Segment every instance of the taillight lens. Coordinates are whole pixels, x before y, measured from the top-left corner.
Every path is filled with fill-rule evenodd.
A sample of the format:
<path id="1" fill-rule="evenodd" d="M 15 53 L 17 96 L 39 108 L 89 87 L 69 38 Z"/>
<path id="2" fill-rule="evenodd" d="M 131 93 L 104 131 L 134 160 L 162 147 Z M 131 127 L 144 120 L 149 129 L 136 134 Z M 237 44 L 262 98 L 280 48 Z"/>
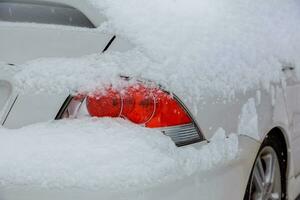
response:
<path id="1" fill-rule="evenodd" d="M 171 96 L 161 91 L 158 91 L 156 97 L 156 110 L 152 118 L 146 125 L 148 127 L 153 128 L 162 127 L 175 126 L 179 125 L 188 124 L 192 122 L 191 118 L 189 116 L 179 103 Z"/>
<path id="2" fill-rule="evenodd" d="M 156 104 L 155 99 L 154 92 L 142 85 L 135 85 L 137 86 L 133 86 L 126 89 L 125 90 L 122 100 L 123 100 L 123 107 L 121 115 L 122 117 L 126 118 L 131 121 L 138 124 L 144 124 L 148 122 L 153 116 L 155 112 L 156 108 Z"/>
<path id="3" fill-rule="evenodd" d="M 111 87 L 105 89 L 100 92 L 97 91 L 87 95 L 82 95 L 82 94 L 72 97 L 65 110 L 61 114 L 59 118 L 75 118 L 80 116 L 103 117 L 109 117 L 113 118 L 120 117 L 128 120 L 134 123 L 142 125 L 149 128 L 160 128 L 164 133 L 172 138 L 177 145 L 187 144 L 203 140 L 203 136 L 200 133 L 199 129 L 190 116 L 187 111 L 183 108 L 181 103 L 173 96 L 159 88 L 155 87 L 148 87 L 145 84 L 139 83 L 126 87 L 120 91 L 116 90 Z"/>
<path id="4" fill-rule="evenodd" d="M 173 126 L 181 125 L 191 123 L 192 121 L 187 113 L 186 113 L 181 106 L 172 96 L 161 90 L 156 88 L 149 88 L 142 84 L 138 84 L 127 88 L 119 92 L 110 88 L 100 93 L 95 93 L 87 96 L 86 101 L 86 106 L 89 114 L 93 117 L 122 117 L 131 121 L 137 124 L 142 124 L 150 128 L 155 128 Z"/>
<path id="5" fill-rule="evenodd" d="M 87 109 L 90 115 L 94 117 L 119 117 L 121 113 L 122 105 L 122 101 L 121 97 L 118 92 L 113 90 L 114 89 L 108 89 L 102 94 L 97 94 L 97 93 L 87 96 L 86 101 L 86 103 Z"/>

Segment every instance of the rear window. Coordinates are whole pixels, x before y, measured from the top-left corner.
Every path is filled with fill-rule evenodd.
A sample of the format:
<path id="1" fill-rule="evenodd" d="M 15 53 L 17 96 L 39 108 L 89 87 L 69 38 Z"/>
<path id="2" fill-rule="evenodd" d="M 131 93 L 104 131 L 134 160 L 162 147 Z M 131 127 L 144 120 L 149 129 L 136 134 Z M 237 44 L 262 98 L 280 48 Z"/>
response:
<path id="1" fill-rule="evenodd" d="M 73 26 L 77 27 L 96 28 L 93 24 L 83 13 L 76 9 L 72 7 L 66 5 L 54 3 L 42 2 L 34 2 L 10 1 L 6 1 L 0 0 L 0 21 L 11 22 L 25 22 L 32 23 L 51 24 Z"/>

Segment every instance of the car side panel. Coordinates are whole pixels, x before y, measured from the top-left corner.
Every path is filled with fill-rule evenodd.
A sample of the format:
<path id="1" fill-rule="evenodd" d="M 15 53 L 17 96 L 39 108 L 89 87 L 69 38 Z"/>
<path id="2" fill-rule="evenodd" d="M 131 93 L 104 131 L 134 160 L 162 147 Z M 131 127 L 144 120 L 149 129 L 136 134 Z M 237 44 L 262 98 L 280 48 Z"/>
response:
<path id="1" fill-rule="evenodd" d="M 16 99 L 15 103 L 6 119 L 5 124 L 4 122 L 4 127 L 9 128 L 19 128 L 23 126 L 35 123 L 49 121 L 54 120 L 59 110 L 62 106 L 69 94 L 68 93 L 52 94 L 42 93 L 44 94 L 37 94 L 25 95 L 19 94 Z"/>

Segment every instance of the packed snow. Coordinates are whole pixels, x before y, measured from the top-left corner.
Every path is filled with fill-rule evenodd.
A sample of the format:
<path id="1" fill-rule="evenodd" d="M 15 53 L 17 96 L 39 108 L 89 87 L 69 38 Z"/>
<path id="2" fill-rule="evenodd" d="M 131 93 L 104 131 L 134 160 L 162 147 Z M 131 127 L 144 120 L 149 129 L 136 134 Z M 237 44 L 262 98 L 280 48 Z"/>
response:
<path id="1" fill-rule="evenodd" d="M 93 55 L 70 59 L 59 58 L 55 59 L 41 59 L 24 64 L 20 72 L 16 77 L 16 81 L 22 90 L 30 88 L 36 91 L 42 90 L 51 92 L 65 90 L 72 91 L 80 89 L 90 90 L 108 84 L 117 82 L 119 75 L 124 75 L 139 79 L 149 79 L 182 96 L 193 96 L 193 100 L 200 100 L 201 96 L 214 94 L 225 95 L 231 95 L 238 91 L 243 91 L 263 85 L 268 90 L 270 81 L 278 81 L 281 77 L 281 66 L 288 61 L 294 65 L 299 65 L 300 43 L 300 2 L 296 0 L 222 0 L 155 0 L 151 1 L 145 0 L 87 0 L 97 8 L 107 17 L 107 21 L 99 27 L 99 31 L 111 32 L 132 42 L 136 47 L 126 52 L 111 52 L 100 55 Z"/>
<path id="2" fill-rule="evenodd" d="M 91 189 L 128 190 L 132 189 L 136 190 L 147 187 L 180 179 L 225 164 L 238 156 L 238 143 L 236 134 L 226 138 L 224 130 L 220 129 L 210 143 L 205 145 L 199 149 L 192 146 L 178 148 L 169 137 L 164 136 L 161 132 L 133 125 L 123 120 L 101 119 L 79 119 L 75 120 L 63 120 L 32 125 L 16 130 L 8 130 L 0 127 L 0 186 L 24 186 L 29 185 L 44 188 L 78 188 Z"/>
<path id="3" fill-rule="evenodd" d="M 258 118 L 256 108 L 255 98 L 250 98 L 243 106 L 241 111 L 241 115 L 239 116 L 238 133 L 239 134 L 243 135 L 247 135 L 251 137 L 252 138 L 256 139 L 259 141 L 260 139 L 258 125 Z"/>

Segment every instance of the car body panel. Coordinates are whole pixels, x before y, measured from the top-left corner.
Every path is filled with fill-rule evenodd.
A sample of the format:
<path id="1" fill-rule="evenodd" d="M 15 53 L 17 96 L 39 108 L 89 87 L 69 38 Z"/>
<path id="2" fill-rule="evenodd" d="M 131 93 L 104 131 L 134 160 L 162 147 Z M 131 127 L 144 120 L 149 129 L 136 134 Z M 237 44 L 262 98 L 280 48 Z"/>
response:
<path id="1" fill-rule="evenodd" d="M 291 76 L 287 81 L 286 92 L 286 97 L 287 101 L 286 105 L 287 107 L 287 119 L 289 120 L 290 124 L 289 123 L 290 134 L 291 146 L 293 157 L 294 157 L 295 175 L 296 176 L 300 175 L 300 122 L 300 104 L 299 106 L 300 98 L 300 80 L 295 76 Z"/>
<path id="2" fill-rule="evenodd" d="M 44 94 L 28 95 L 18 95 L 14 103 L 14 105 L 11 109 L 9 114 L 6 119 L 5 123 L 5 127 L 10 128 L 20 127 L 31 124 L 41 122 L 49 121 L 55 119 L 59 109 L 61 108 L 65 100 L 68 95 L 64 94 L 60 94 L 54 95 L 48 94 Z M 32 99 L 36 99 L 33 104 Z"/>
<path id="3" fill-rule="evenodd" d="M 13 77 L 16 72 L 15 67 L 8 65 L 0 64 L 0 90 L 1 94 L 0 99 L 1 104 L 0 111 L 0 120 L 1 124 L 8 128 L 18 128 L 30 124 L 45 121 L 53 120 L 58 112 L 60 108 L 69 94 L 68 93 L 52 94 L 48 94 L 47 92 L 38 94 L 21 94 L 16 91 L 13 81 Z"/>
<path id="4" fill-rule="evenodd" d="M 0 91 L 1 95 L 0 102 L 0 110 L 4 110 L 10 97 L 11 97 L 12 91 L 12 85 L 7 81 L 1 80 L 0 83 Z"/>
<path id="5" fill-rule="evenodd" d="M 52 1 L 46 0 L 23 0 L 21 1 L 34 2 L 50 2 L 62 4 L 70 6 L 75 8 L 79 10 L 85 15 L 86 15 L 89 20 L 97 27 L 99 27 L 106 19 L 106 18 L 100 11 L 99 13 L 99 8 L 95 7 L 95 5 L 86 1 L 83 2 L 82 0 L 50 0 Z"/>
<path id="6" fill-rule="evenodd" d="M 22 63 L 34 59 L 45 57 L 67 57 L 76 57 L 89 54 L 97 53 L 101 53 L 105 46 L 112 37 L 112 35 L 102 33 L 92 29 L 76 28 L 64 26 L 60 28 L 49 25 L 38 25 L 17 23 L 12 25 L 11 23 L 3 23 L 0 27 L 0 44 L 1 42 L 0 51 L 0 59 L 2 62 L 13 63 Z"/>
<path id="7" fill-rule="evenodd" d="M 20 0 L 10 0 L 10 2 L 22 2 L 27 3 L 49 4 L 54 3 L 69 6 L 74 8 L 78 10 L 84 14 L 95 26 L 95 27 L 99 27 L 105 20 L 106 22 L 106 17 L 102 14 L 99 12 L 99 8 L 95 7 L 95 5 L 87 1 L 77 0 Z M 0 0 L 2 1 L 4 0 Z"/>
<path id="8" fill-rule="evenodd" d="M 16 94 L 12 80 L 13 75 L 14 77 L 15 72 L 14 68 L 6 64 L 2 63 L 0 63 L 0 103 L 0 121 L 1 125 L 2 125 L 6 117 L 9 112 L 10 108 L 14 101 L 17 95 Z"/>

